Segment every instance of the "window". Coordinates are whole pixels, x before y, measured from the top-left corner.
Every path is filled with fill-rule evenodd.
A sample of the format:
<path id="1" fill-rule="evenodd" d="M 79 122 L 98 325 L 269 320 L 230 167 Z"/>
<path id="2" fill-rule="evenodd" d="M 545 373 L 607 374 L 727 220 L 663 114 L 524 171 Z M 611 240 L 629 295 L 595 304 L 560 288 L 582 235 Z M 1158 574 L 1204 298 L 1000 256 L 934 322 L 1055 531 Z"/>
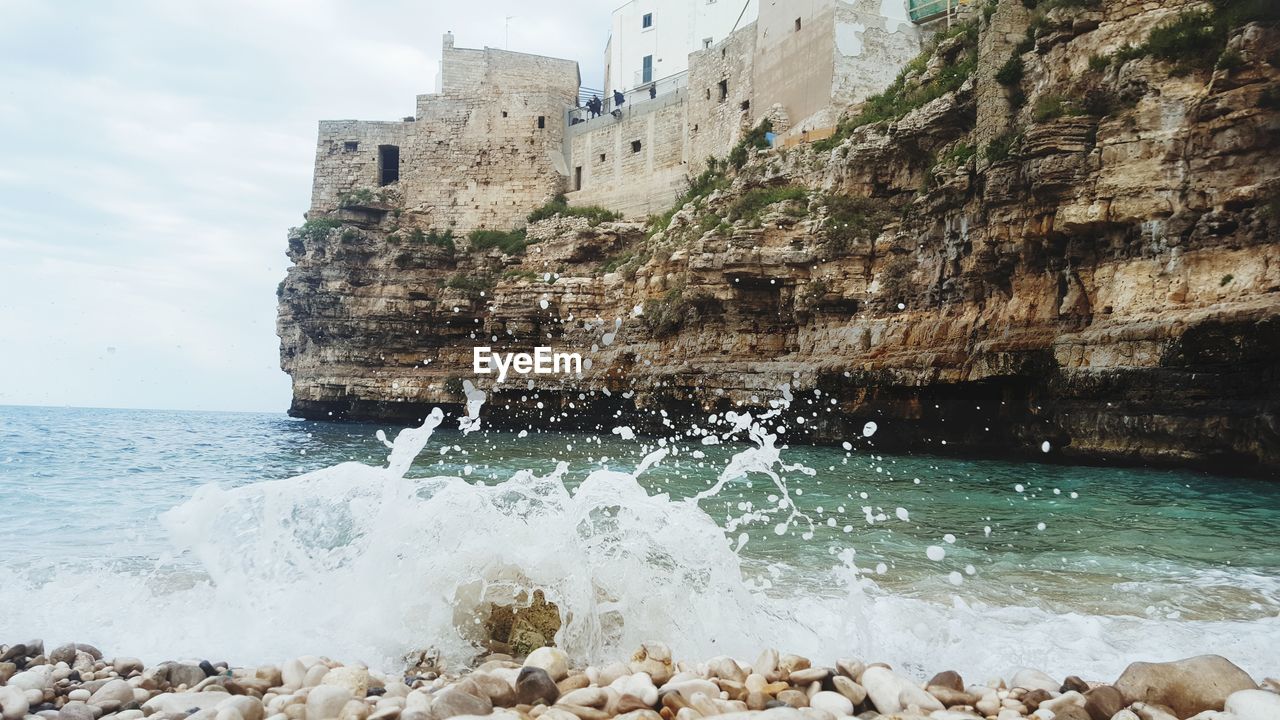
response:
<path id="1" fill-rule="evenodd" d="M 645 13 L 642 18 L 642 29 L 645 29 L 653 27 L 653 13 Z"/>
<path id="2" fill-rule="evenodd" d="M 344 144 L 344 152 L 357 152 L 359 143 L 355 141 L 345 141 Z"/>
<path id="3" fill-rule="evenodd" d="M 643 57 L 642 70 L 642 83 L 648 83 L 653 81 L 653 55 L 648 55 Z"/>
<path id="4" fill-rule="evenodd" d="M 703 39 L 702 44 L 704 49 L 710 49 L 713 44 L 713 37 L 707 37 Z"/>
<path id="5" fill-rule="evenodd" d="M 502 116 L 503 118 L 507 118 L 508 116 L 508 112 L 506 111 L 502 111 Z"/>
<path id="6" fill-rule="evenodd" d="M 398 181 L 400 174 L 400 166 L 399 147 L 392 145 L 380 145 L 378 149 L 379 153 L 379 184 L 384 186 Z"/>
<path id="7" fill-rule="evenodd" d="M 633 140 L 631 143 L 631 148 L 633 153 L 637 153 L 641 152 L 642 144 L 640 140 Z"/>
<path id="8" fill-rule="evenodd" d="M 719 100 L 722 102 L 726 100 L 728 96 L 728 83 L 727 79 L 726 79 L 719 82 L 718 86 L 719 92 Z"/>
<path id="9" fill-rule="evenodd" d="M 707 88 L 705 92 L 705 96 L 706 100 L 710 100 L 711 98 L 711 92 L 710 88 Z"/>
<path id="10" fill-rule="evenodd" d="M 750 109 L 750 100 L 744 100 L 740 105 L 740 110 L 746 111 Z"/>
<path id="11" fill-rule="evenodd" d="M 539 129 L 545 129 L 546 125 L 545 120 L 545 116 L 538 116 L 537 125 Z"/>
<path id="12" fill-rule="evenodd" d="M 606 159 L 606 154 L 602 152 L 599 156 L 599 161 L 603 163 Z"/>
<path id="13" fill-rule="evenodd" d="M 582 187 L 583 170 L 582 166 L 575 166 L 575 190 L 581 191 Z"/>
<path id="14" fill-rule="evenodd" d="M 799 32 L 802 27 L 802 19 L 798 17 L 795 20 L 795 31 Z"/>

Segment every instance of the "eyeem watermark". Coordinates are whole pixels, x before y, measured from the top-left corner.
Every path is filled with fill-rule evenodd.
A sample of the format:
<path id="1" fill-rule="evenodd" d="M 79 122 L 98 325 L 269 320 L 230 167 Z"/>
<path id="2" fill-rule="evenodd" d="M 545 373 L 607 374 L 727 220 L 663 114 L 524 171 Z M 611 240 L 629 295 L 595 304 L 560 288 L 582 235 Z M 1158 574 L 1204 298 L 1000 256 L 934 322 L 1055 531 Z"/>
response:
<path id="1" fill-rule="evenodd" d="M 541 375 L 554 374 L 580 374 L 582 370 L 582 359 L 579 353 L 554 352 L 550 347 L 539 346 L 535 348 L 533 353 L 494 353 L 490 347 L 474 347 L 473 352 L 473 371 L 478 375 L 497 373 L 497 382 L 503 382 L 510 371 L 520 375 L 535 374 Z"/>

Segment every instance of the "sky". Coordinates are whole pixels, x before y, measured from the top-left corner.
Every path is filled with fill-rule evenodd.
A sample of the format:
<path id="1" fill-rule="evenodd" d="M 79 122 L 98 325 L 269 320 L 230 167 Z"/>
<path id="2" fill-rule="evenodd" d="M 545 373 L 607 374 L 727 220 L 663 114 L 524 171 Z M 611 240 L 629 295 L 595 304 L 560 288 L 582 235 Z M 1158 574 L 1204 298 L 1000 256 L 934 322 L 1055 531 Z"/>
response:
<path id="1" fill-rule="evenodd" d="M 414 96 L 434 90 L 443 32 L 453 31 L 459 47 L 499 47 L 578 60 L 585 85 L 599 87 L 610 14 L 618 0 L 474 0 L 462 3 L 433 0 L 0 0 L 0 319 L 0 404 L 283 412 L 290 400 L 289 379 L 279 368 L 275 290 L 287 270 L 286 235 L 308 206 L 317 123 L 320 119 L 396 119 L 414 113 Z"/>

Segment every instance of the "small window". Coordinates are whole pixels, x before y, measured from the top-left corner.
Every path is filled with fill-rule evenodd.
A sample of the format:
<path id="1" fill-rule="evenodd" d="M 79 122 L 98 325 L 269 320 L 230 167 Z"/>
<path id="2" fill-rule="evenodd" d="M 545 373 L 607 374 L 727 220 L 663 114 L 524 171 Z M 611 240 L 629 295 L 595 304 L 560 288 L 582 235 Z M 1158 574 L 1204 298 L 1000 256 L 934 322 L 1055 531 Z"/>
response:
<path id="1" fill-rule="evenodd" d="M 633 153 L 639 153 L 642 148 L 642 144 L 640 140 L 633 140 L 631 143 L 631 148 Z"/>
<path id="2" fill-rule="evenodd" d="M 725 58 L 727 55 L 727 50 L 726 48 L 722 48 L 722 58 Z"/>
<path id="3" fill-rule="evenodd" d="M 599 156 L 599 161 L 603 163 L 606 159 L 606 154 L 602 152 Z"/>
<path id="4" fill-rule="evenodd" d="M 713 44 L 713 37 L 708 37 L 703 39 L 702 43 L 704 49 L 710 49 Z"/>
<path id="5" fill-rule="evenodd" d="M 697 133 L 699 129 L 699 125 L 697 124 L 696 123 L 693 127 L 693 132 L 696 133 Z"/>
<path id="6" fill-rule="evenodd" d="M 582 166 L 575 166 L 575 190 L 580 191 L 582 187 L 583 170 Z"/>
<path id="7" fill-rule="evenodd" d="M 358 149 L 359 143 L 356 141 L 345 141 L 344 144 L 344 152 L 356 152 Z"/>
<path id="8" fill-rule="evenodd" d="M 642 83 L 650 83 L 653 79 L 653 55 L 647 55 L 643 57 L 642 64 Z"/>
<path id="9" fill-rule="evenodd" d="M 545 116 L 538 116 L 537 123 L 539 129 L 545 129 L 546 125 L 545 120 Z"/>
<path id="10" fill-rule="evenodd" d="M 740 105 L 740 109 L 747 112 L 750 108 L 750 100 L 744 100 Z"/>
<path id="11" fill-rule="evenodd" d="M 642 18 L 642 28 L 651 28 L 653 25 L 653 13 L 645 13 Z"/>
<path id="12" fill-rule="evenodd" d="M 508 116 L 508 112 L 506 111 L 502 111 L 502 116 L 503 118 L 507 118 Z"/>
<path id="13" fill-rule="evenodd" d="M 399 147 L 392 145 L 379 145 L 379 184 L 384 186 L 398 181 L 400 176 L 400 164 Z"/>
<path id="14" fill-rule="evenodd" d="M 719 82 L 718 86 L 719 92 L 719 100 L 722 102 L 727 100 L 728 94 L 728 83 L 727 79 L 726 79 Z"/>
<path id="15" fill-rule="evenodd" d="M 707 88 L 705 92 L 705 96 L 707 100 L 710 100 L 711 96 L 711 92 L 710 88 Z"/>
<path id="16" fill-rule="evenodd" d="M 798 17 L 795 20 L 795 31 L 799 32 L 802 27 L 802 19 Z"/>

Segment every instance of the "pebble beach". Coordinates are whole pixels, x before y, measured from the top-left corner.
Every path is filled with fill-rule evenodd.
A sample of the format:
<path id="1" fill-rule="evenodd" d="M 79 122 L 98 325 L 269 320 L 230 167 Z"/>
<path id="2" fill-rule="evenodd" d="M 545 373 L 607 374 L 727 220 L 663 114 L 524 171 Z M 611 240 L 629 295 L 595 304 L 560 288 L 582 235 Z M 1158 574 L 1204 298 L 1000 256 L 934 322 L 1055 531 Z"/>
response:
<path id="1" fill-rule="evenodd" d="M 295 657 L 277 665 L 235 666 L 213 660 L 169 661 L 148 666 L 135 657 L 109 657 L 93 645 L 73 643 L 47 649 L 41 640 L 0 646 L 0 706 L 4 720 L 435 720 L 486 718 L 493 720 L 700 720 L 713 717 L 723 720 L 1021 720 L 1280 720 L 1280 679 L 1254 678 L 1224 657 L 1208 655 L 1161 663 L 1134 662 L 1116 679 L 1056 678 L 1034 669 L 1019 669 L 1006 678 L 971 679 L 945 669 L 922 682 L 884 663 L 842 658 L 831 667 L 817 666 L 804 657 L 766 648 L 752 663 L 722 655 L 701 661 L 674 658 L 665 643 L 645 643 L 629 658 L 605 664 L 581 665 L 557 647 L 539 647 L 522 658 L 503 653 L 482 654 L 469 667 L 449 668 L 432 649 L 408 655 L 400 672 L 381 672 L 361 664 L 345 664 L 318 656 Z"/>

